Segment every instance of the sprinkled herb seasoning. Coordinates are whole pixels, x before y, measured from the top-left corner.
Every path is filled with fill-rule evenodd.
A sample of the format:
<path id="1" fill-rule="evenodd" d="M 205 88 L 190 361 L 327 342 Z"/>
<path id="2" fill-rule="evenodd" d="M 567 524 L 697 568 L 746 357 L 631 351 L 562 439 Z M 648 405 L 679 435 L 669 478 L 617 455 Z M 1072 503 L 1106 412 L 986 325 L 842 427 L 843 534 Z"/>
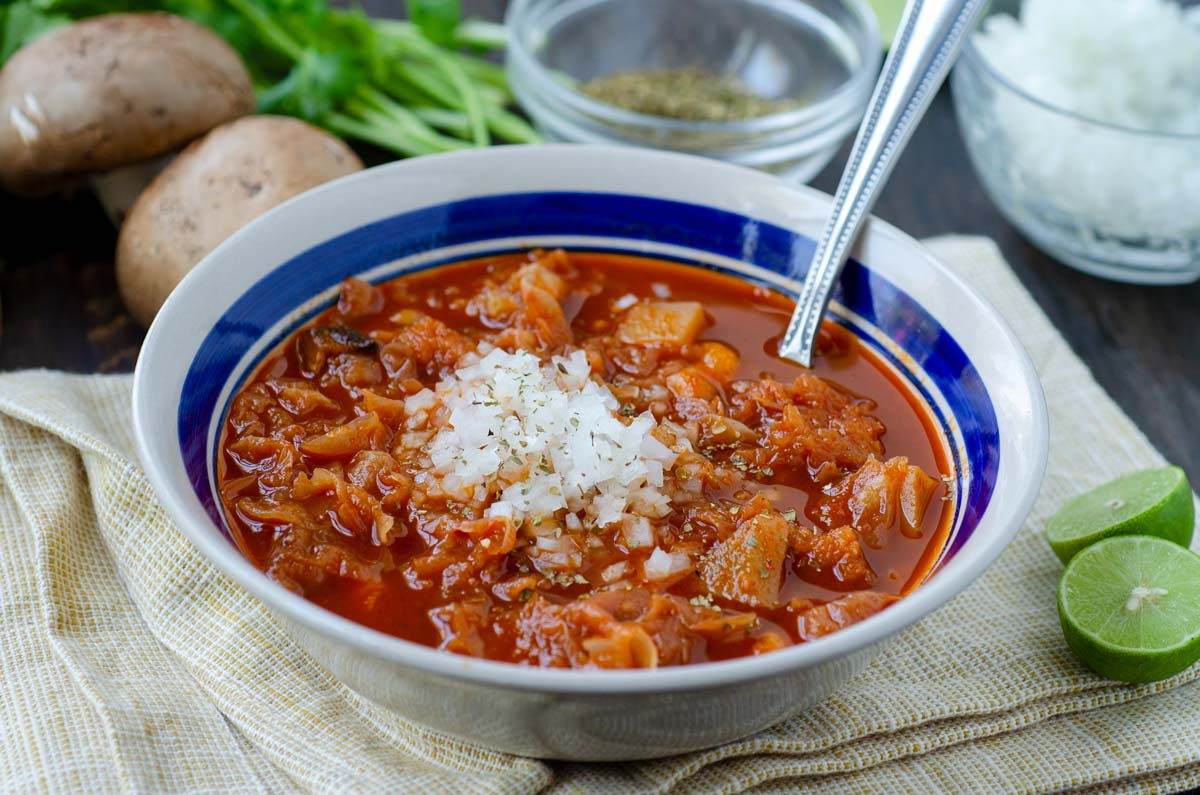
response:
<path id="1" fill-rule="evenodd" d="M 793 101 L 769 99 L 756 94 L 735 77 L 714 74 L 696 67 L 677 69 L 639 70 L 620 72 L 594 79 L 582 86 L 583 91 L 594 98 L 631 111 L 681 120 L 717 122 L 737 121 L 769 115 L 796 107 Z"/>

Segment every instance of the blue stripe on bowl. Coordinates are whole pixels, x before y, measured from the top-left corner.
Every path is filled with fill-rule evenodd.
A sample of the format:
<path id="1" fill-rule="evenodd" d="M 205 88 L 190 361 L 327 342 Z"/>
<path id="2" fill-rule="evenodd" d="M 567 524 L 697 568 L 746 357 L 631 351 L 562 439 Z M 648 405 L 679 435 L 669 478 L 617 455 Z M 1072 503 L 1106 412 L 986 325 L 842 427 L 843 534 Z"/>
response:
<path id="1" fill-rule="evenodd" d="M 284 318 L 292 319 L 259 354 L 265 356 L 290 332 L 326 307 L 310 305 L 312 298 L 347 278 L 406 257 L 452 246 L 526 236 L 572 235 L 620 238 L 631 242 L 622 252 L 640 254 L 636 241 L 674 245 L 755 265 L 781 275 L 788 272 L 792 262 L 808 263 L 816 245 L 812 239 L 758 220 L 704 206 L 630 195 L 556 192 L 499 195 L 464 200 L 408 212 L 354 229 L 304 252 L 264 275 L 223 314 L 203 341 L 185 377 L 178 417 L 178 431 L 184 465 L 197 497 L 218 527 L 228 530 L 211 481 L 209 467 L 219 452 L 208 447 L 209 431 L 227 413 L 228 403 L 216 405 L 227 383 L 253 372 L 256 362 L 244 362 L 249 349 Z M 919 379 L 908 376 L 944 430 L 955 424 L 964 446 L 950 445 L 959 494 L 952 532 L 939 562 L 946 562 L 969 538 L 991 499 L 999 464 L 999 433 L 995 412 L 979 374 L 955 340 L 913 298 L 854 259 L 843 272 L 834 300 L 899 345 L 904 361 L 845 316 L 839 319 L 903 373 L 910 374 L 918 366 L 940 395 L 952 415 L 946 418 Z M 702 261 L 678 257 L 681 261 L 722 270 Z M 443 260 L 425 264 L 421 269 L 444 264 Z"/>

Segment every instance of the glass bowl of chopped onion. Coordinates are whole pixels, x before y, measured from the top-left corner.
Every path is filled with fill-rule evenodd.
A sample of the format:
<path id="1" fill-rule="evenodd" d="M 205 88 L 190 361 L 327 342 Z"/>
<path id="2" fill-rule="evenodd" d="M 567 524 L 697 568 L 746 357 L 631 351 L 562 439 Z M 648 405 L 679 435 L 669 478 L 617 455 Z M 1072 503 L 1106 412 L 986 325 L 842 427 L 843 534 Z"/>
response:
<path id="1" fill-rule="evenodd" d="M 995 3 L 992 14 L 966 47 L 952 78 L 956 107 L 969 155 L 988 193 L 1004 215 L 1033 243 L 1067 265 L 1104 278 L 1143 284 L 1186 283 L 1200 278 L 1200 62 L 1200 5 L 1162 0 L 1027 0 Z"/>
<path id="2" fill-rule="evenodd" d="M 552 141 L 635 145 L 700 154 L 807 182 L 824 167 L 859 124 L 880 65 L 881 47 L 875 17 L 866 0 L 513 0 L 505 20 L 510 33 L 506 66 L 514 95 L 545 137 Z"/>

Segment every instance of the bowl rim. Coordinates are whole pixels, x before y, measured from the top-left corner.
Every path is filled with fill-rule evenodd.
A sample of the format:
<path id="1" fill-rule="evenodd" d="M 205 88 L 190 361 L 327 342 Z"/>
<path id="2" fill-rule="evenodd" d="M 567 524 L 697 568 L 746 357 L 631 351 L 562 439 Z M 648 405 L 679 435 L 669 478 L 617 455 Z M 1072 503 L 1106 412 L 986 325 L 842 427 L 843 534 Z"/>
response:
<path id="1" fill-rule="evenodd" d="M 1195 144 L 1200 141 L 1200 131 L 1193 133 L 1182 133 L 1159 131 L 1137 128 L 1102 120 L 1076 112 L 1052 103 L 1033 94 L 1018 85 L 1000 71 L 980 50 L 976 43 L 975 39 L 980 33 L 976 32 L 967 38 L 959 60 L 976 68 L 992 82 L 1027 102 L 1072 121 L 1079 122 L 1116 133 L 1140 137 L 1160 143 L 1183 144 Z"/>
<path id="2" fill-rule="evenodd" d="M 760 172 L 692 155 L 624 147 L 544 144 L 468 150 L 401 161 L 348 175 L 290 200 L 245 226 L 204 258 L 172 293 L 149 330 L 133 378 L 133 418 L 138 451 L 150 483 L 173 521 L 211 564 L 259 600 L 273 614 L 328 639 L 379 659 L 435 676 L 469 683 L 560 695 L 605 696 L 704 690 L 781 675 L 826 663 L 872 647 L 922 619 L 975 581 L 1021 529 L 1043 481 L 1048 451 L 1048 419 L 1042 386 L 1026 351 L 993 307 L 916 240 L 885 222 L 873 218 L 863 236 L 885 238 L 913 252 L 942 280 L 952 284 L 974 313 L 990 317 L 1017 361 L 1011 384 L 1028 402 L 1030 426 L 1026 435 L 1036 448 L 1028 450 L 1016 502 L 997 507 L 1011 519 L 986 537 L 978 532 L 935 576 L 884 612 L 811 643 L 800 644 L 761 656 L 649 670 L 599 671 L 551 669 L 464 657 L 379 632 L 332 613 L 275 583 L 243 556 L 204 513 L 199 521 L 168 475 L 167 463 L 155 452 L 156 423 L 165 422 L 174 438 L 177 412 L 157 410 L 153 362 L 179 360 L 171 334 L 205 335 L 210 328 L 189 319 L 186 306 L 203 287 L 207 272 L 217 271 L 227 252 L 254 240 L 261 231 L 276 228 L 300 208 L 332 203 L 333 197 L 374 181 L 403 179 L 407 171 L 485 167 L 488 160 L 578 159 L 586 151 L 588 163 L 603 160 L 707 172 L 706 177 L 755 182 L 765 190 L 796 192 L 827 209 L 833 197 L 806 186 L 789 185 Z M 172 406 L 178 407 L 178 394 L 172 394 Z"/>
<path id="3" fill-rule="evenodd" d="M 512 0 L 505 13 L 505 24 L 511 28 L 505 56 L 506 63 L 517 67 L 535 83 L 531 88 L 544 106 L 559 115 L 563 109 L 609 124 L 686 133 L 742 133 L 747 135 L 776 132 L 794 128 L 806 130 L 805 123 L 833 117 L 836 122 L 841 116 L 836 109 L 865 104 L 882 62 L 882 47 L 877 18 L 866 0 L 840 0 L 864 25 L 863 33 L 869 40 L 865 49 L 855 36 L 848 37 L 858 48 L 862 62 L 836 90 L 817 102 L 797 108 L 742 120 L 724 121 L 681 120 L 634 111 L 599 100 L 555 80 L 540 59 L 527 47 L 520 31 L 532 4 L 541 0 Z M 777 5 L 778 0 L 742 0 Z"/>

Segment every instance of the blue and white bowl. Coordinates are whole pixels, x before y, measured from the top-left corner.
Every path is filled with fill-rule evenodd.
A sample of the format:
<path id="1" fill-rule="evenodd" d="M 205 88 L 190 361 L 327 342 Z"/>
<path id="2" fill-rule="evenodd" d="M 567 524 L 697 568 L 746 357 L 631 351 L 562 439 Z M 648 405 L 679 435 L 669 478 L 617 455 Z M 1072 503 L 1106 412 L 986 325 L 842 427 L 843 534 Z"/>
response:
<path id="1" fill-rule="evenodd" d="M 172 294 L 149 331 L 137 368 L 133 395 L 137 436 L 147 474 L 171 516 L 208 560 L 263 602 L 311 655 L 358 692 L 414 720 L 492 748 L 533 756 L 576 759 L 628 759 L 670 755 L 734 740 L 786 718 L 824 699 L 871 659 L 883 642 L 943 604 L 977 578 L 1018 531 L 1041 485 L 1047 448 L 1047 420 L 1041 388 L 1027 355 L 994 310 L 914 240 L 878 220 L 871 222 L 841 280 L 833 314 L 913 384 L 935 417 L 957 472 L 953 528 L 940 559 L 926 582 L 888 610 L 830 636 L 758 657 L 647 671 L 546 670 L 462 657 L 389 636 L 335 615 L 274 583 L 243 557 L 231 539 L 214 485 L 219 433 L 231 397 L 256 364 L 291 331 L 334 302 L 338 282 L 351 274 L 375 281 L 461 259 L 538 247 L 604 250 L 661 257 L 736 274 L 794 294 L 799 286 L 779 275 L 794 261 L 807 262 L 830 205 L 829 196 L 757 172 L 694 157 L 624 148 L 540 146 L 496 148 L 414 159 L 352 175 L 298 197 L 245 227 L 200 263 Z"/>

